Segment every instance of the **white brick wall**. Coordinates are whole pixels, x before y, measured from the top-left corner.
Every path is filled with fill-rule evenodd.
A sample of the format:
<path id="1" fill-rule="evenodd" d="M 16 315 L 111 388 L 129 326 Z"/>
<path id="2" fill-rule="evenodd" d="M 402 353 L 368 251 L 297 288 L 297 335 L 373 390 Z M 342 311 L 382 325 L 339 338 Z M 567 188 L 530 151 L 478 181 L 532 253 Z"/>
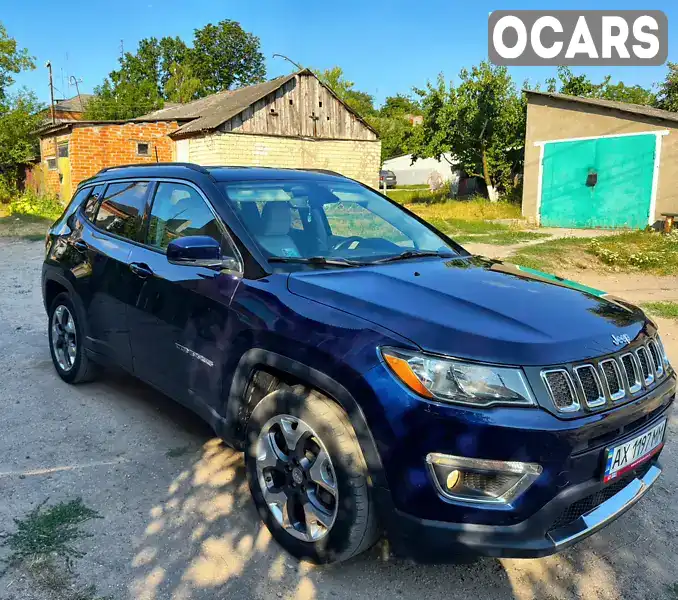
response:
<path id="1" fill-rule="evenodd" d="M 358 180 L 376 188 L 378 184 L 378 174 L 380 166 L 381 141 L 315 140 L 267 136 L 223 133 L 215 133 L 206 136 L 189 139 L 189 161 L 203 165 L 258 166 L 268 167 L 329 169 Z"/>

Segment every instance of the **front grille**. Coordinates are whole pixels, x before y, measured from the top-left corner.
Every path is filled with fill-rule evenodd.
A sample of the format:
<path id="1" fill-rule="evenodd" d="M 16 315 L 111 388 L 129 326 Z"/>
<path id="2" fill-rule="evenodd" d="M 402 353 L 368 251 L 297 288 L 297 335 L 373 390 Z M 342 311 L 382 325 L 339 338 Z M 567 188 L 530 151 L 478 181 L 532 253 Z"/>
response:
<path id="1" fill-rule="evenodd" d="M 647 351 L 645 347 L 641 347 L 636 350 L 636 354 L 638 358 L 641 368 L 641 372 L 645 385 L 650 385 L 654 380 L 654 374 L 651 368 Z"/>
<path id="2" fill-rule="evenodd" d="M 600 381 L 595 369 L 592 365 L 584 365 L 575 368 L 576 375 L 581 386 L 586 404 L 592 408 L 604 404 L 606 400 L 601 386 Z"/>
<path id="3" fill-rule="evenodd" d="M 641 389 L 642 385 L 637 361 L 633 355 L 629 353 L 621 357 L 622 366 L 623 366 L 630 392 L 635 393 Z"/>
<path id="4" fill-rule="evenodd" d="M 635 471 L 628 473 L 594 493 L 569 505 L 553 523 L 550 530 L 554 530 L 569 524 L 589 512 L 596 508 L 619 492 L 636 478 L 641 478 L 646 474 L 653 462 L 651 460 L 642 465 Z"/>
<path id="5" fill-rule="evenodd" d="M 649 350 L 652 361 L 657 378 L 660 378 L 663 374 L 664 369 L 663 366 L 663 359 L 658 348 L 656 343 L 652 339 L 647 346 Z"/>
<path id="6" fill-rule="evenodd" d="M 601 362 L 600 365 L 609 391 L 610 397 L 613 401 L 619 400 L 625 396 L 625 389 L 622 380 L 621 372 L 615 359 L 609 359 Z"/>
<path id="7" fill-rule="evenodd" d="M 557 370 L 544 371 L 542 374 L 553 401 L 558 410 L 566 412 L 570 411 L 579 410 L 579 405 L 574 388 L 569 373 L 563 369 L 555 369 Z"/>
<path id="8" fill-rule="evenodd" d="M 559 412 L 576 412 L 582 410 L 599 410 L 630 399 L 644 389 L 649 390 L 664 377 L 669 368 L 660 339 L 648 339 L 644 344 L 637 344 L 633 350 L 628 350 L 624 353 L 593 360 L 586 364 L 577 364 L 541 370 L 542 378 L 555 408 Z"/>

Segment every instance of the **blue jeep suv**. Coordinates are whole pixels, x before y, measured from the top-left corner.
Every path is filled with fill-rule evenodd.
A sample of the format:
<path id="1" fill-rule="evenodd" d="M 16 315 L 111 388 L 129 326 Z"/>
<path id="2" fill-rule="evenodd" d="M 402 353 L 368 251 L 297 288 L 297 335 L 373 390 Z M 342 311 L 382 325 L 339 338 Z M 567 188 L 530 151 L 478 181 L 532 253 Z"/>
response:
<path id="1" fill-rule="evenodd" d="M 67 209 L 48 234 L 42 280 L 51 354 L 57 374 L 71 384 L 92 378 L 101 364 L 123 368 L 202 416 L 226 443 L 244 451 L 249 484 L 258 512 L 276 540 L 294 556 L 324 563 L 347 559 L 369 548 L 384 533 L 395 551 L 423 560 L 445 560 L 461 552 L 497 556 L 534 557 L 557 552 L 605 526 L 640 499 L 661 474 L 658 460 L 677 383 L 654 324 L 638 308 L 598 291 L 539 272 L 474 256 L 420 218 L 366 186 L 330 172 L 255 168 L 203 167 L 190 164 L 170 163 L 110 168 L 81 183 Z"/>

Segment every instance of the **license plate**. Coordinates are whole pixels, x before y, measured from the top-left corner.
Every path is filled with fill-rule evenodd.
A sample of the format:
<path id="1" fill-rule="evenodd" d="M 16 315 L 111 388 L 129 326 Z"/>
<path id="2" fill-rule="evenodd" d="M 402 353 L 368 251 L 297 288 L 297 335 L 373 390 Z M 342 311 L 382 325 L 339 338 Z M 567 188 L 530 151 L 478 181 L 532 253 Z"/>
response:
<path id="1" fill-rule="evenodd" d="M 653 428 L 639 435 L 626 443 L 616 446 L 607 449 L 607 457 L 604 475 L 604 482 L 606 483 L 631 470 L 658 452 L 663 447 L 666 419 Z"/>

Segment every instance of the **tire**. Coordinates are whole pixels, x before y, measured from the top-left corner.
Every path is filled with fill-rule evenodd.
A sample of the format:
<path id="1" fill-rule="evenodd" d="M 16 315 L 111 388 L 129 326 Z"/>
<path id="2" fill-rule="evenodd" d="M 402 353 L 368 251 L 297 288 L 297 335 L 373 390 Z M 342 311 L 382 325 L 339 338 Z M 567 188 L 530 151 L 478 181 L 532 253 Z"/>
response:
<path id="1" fill-rule="evenodd" d="M 367 468 L 357 439 L 346 414 L 337 404 L 316 392 L 301 388 L 276 390 L 264 397 L 254 409 L 248 423 L 245 456 L 247 475 L 251 493 L 260 516 L 277 542 L 293 556 L 319 564 L 339 562 L 349 559 L 369 549 L 379 538 L 375 508 L 370 497 Z M 297 519 L 294 527 L 284 527 L 279 517 L 274 514 L 265 497 L 262 486 L 269 486 L 262 478 L 262 449 L 268 435 L 278 435 L 278 431 L 274 429 L 281 419 L 290 422 L 298 421 L 300 427 L 309 426 L 313 435 L 303 434 L 300 439 L 308 435 L 306 443 L 313 447 L 319 445 L 325 450 L 331 462 L 325 470 L 336 491 L 333 501 L 322 507 L 334 506 L 335 516 L 330 528 L 319 527 L 320 521 L 315 521 L 315 527 L 304 527 L 303 518 Z M 313 482 L 306 471 L 306 477 L 301 487 L 311 495 L 314 489 L 328 498 L 327 492 Z M 293 500 L 286 503 L 288 515 L 299 510 L 294 510 L 299 501 Z M 280 476 L 276 466 L 263 469 L 264 477 L 271 473 Z M 320 539 L 300 539 L 309 536 L 320 531 Z M 283 489 L 284 484 L 279 488 L 275 486 L 268 489 Z M 319 513 L 314 509 L 313 515 Z"/>
<path id="2" fill-rule="evenodd" d="M 54 366 L 59 376 L 66 382 L 72 384 L 82 383 L 94 379 L 98 372 L 98 366 L 89 359 L 84 349 L 85 329 L 82 314 L 77 308 L 69 294 L 65 292 L 58 295 L 51 304 L 48 313 L 48 335 L 50 352 Z M 67 327 L 72 331 L 75 344 L 75 351 L 72 356 L 67 352 L 60 352 L 55 341 L 59 335 L 57 326 L 55 329 L 55 314 L 58 310 L 63 319 L 68 314 L 73 323 Z M 66 329 L 62 325 L 62 330 Z"/>

